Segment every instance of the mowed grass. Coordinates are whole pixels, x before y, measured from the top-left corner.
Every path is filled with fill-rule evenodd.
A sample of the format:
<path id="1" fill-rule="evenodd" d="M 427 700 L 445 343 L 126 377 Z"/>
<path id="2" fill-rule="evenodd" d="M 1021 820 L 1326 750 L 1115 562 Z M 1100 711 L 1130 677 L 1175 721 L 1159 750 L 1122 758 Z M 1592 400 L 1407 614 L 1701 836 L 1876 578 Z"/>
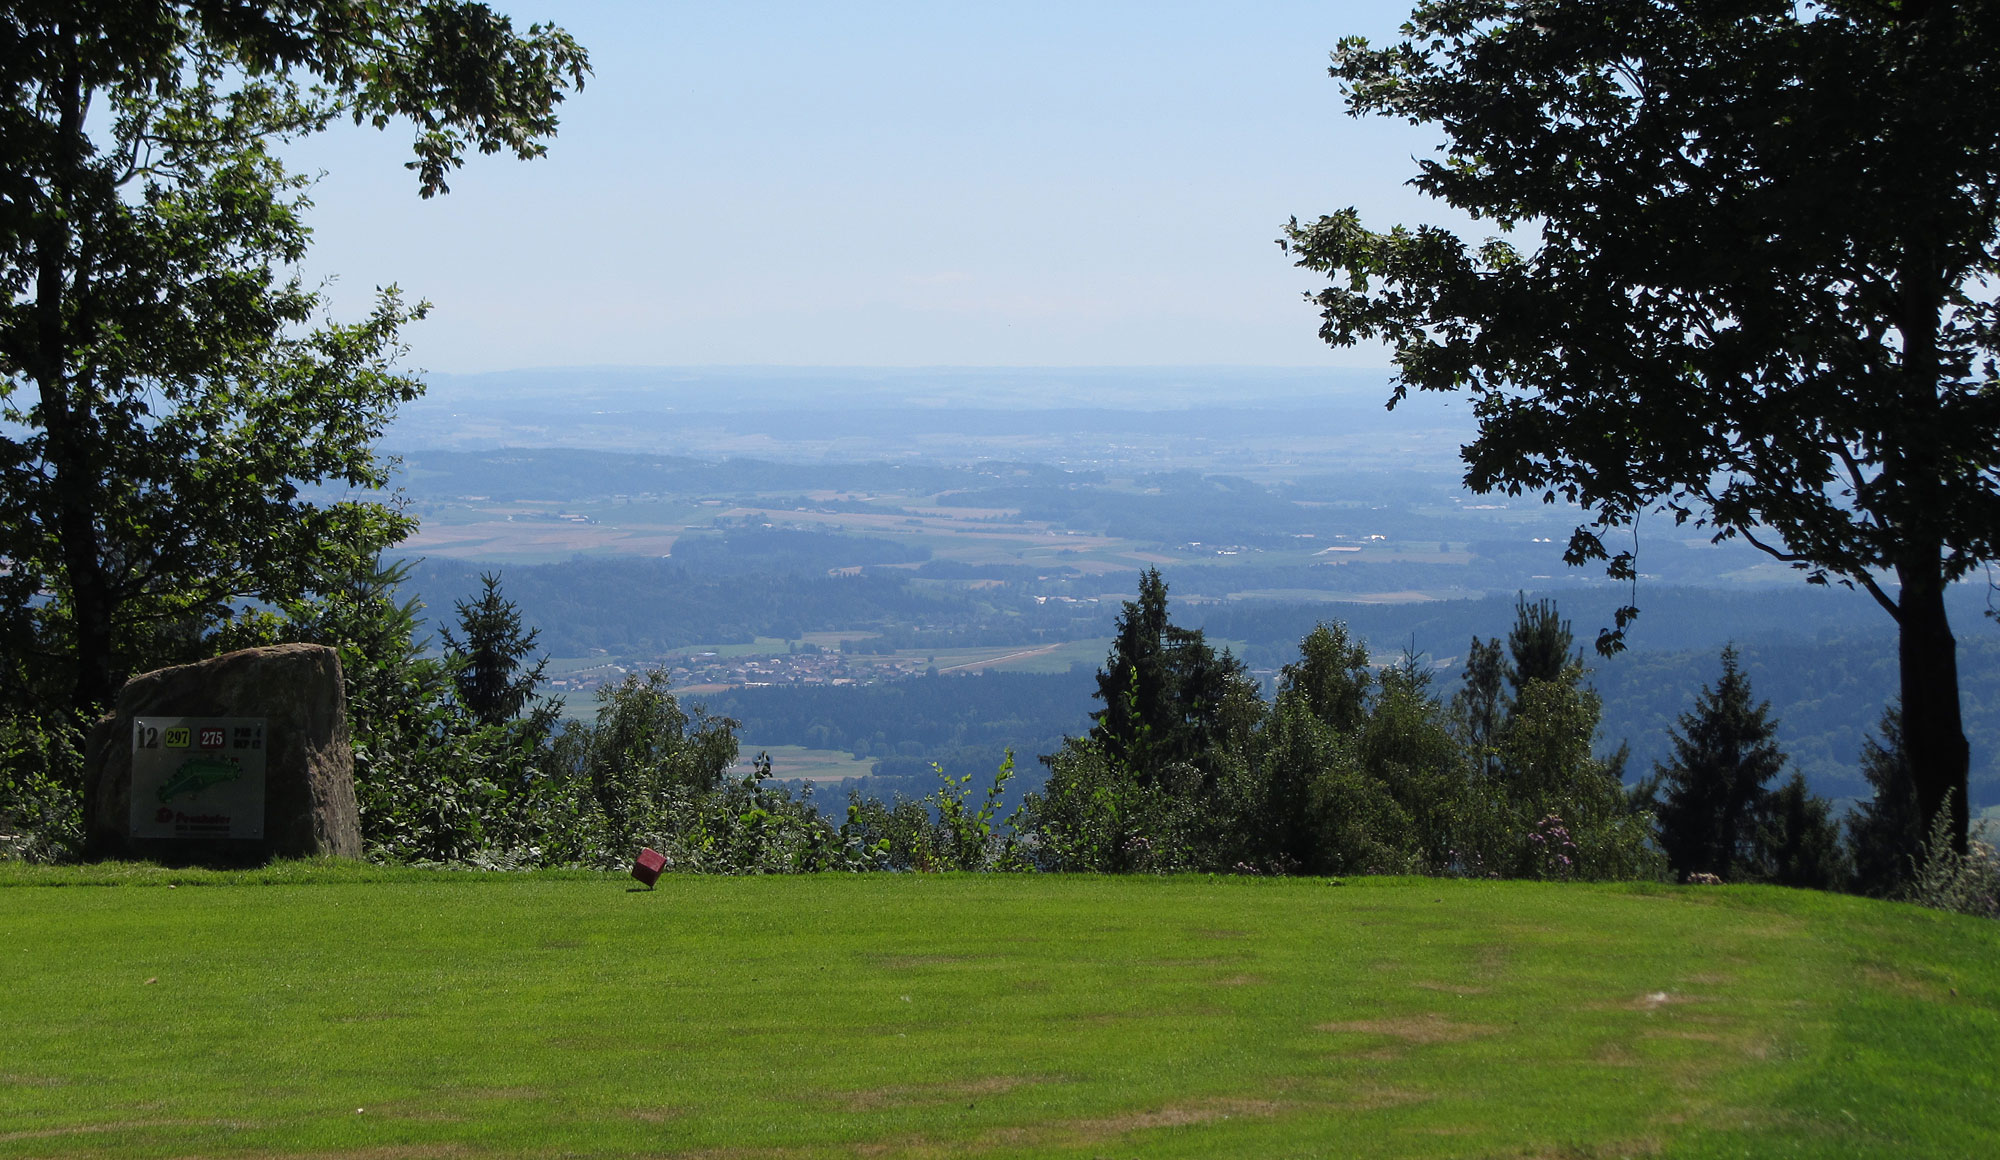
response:
<path id="1" fill-rule="evenodd" d="M 797 878 L 668 878 L 652 893 L 614 876 L 381 871 L 317 863 L 235 875 L 111 867 L 53 871 L 0 868 L 0 1154 L 12 1156 L 700 1156 L 705 1157 L 1976 1156 L 2000 1153 L 2000 924 L 1853 899 L 1761 888 L 1604 887 L 1444 881 L 874 875 Z"/>

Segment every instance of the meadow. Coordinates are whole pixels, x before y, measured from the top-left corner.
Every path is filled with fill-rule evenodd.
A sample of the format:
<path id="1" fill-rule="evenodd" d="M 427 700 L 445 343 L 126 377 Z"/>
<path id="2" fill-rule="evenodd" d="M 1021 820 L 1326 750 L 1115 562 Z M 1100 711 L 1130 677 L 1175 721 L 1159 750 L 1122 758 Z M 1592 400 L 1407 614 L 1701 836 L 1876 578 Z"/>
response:
<path id="1" fill-rule="evenodd" d="M 0 1156 L 1146 1156 L 1967 1156 L 2000 1152 L 2000 924 L 1871 901 L 1767 888 L 1555 885 L 1518 882 L 872 875 L 664 879 L 655 892 L 600 874 L 502 875 L 304 863 L 233 874 L 113 866 L 0 870 Z"/>

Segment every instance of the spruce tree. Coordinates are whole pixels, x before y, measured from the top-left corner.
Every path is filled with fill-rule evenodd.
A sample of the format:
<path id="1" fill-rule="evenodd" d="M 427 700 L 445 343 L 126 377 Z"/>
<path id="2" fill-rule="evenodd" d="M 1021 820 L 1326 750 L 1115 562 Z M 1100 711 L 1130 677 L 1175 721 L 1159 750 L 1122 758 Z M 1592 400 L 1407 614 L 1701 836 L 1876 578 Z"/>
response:
<path id="1" fill-rule="evenodd" d="M 1776 723 L 1768 718 L 1769 703 L 1753 704 L 1748 677 L 1740 670 L 1738 653 L 1732 644 L 1722 651 L 1723 676 L 1713 689 L 1705 685 L 1692 711 L 1681 715 L 1678 728 L 1671 736 L 1675 755 L 1671 763 L 1655 766 L 1661 794 L 1657 810 L 1661 843 L 1673 872 L 1683 877 L 1698 873 L 1715 874 L 1728 881 L 1759 876 L 1760 826 L 1766 784 L 1781 771 L 1786 759 L 1774 740 Z"/>
<path id="2" fill-rule="evenodd" d="M 525 627 L 517 607 L 502 596 L 499 575 L 485 572 L 481 577 L 483 592 L 474 600 L 455 603 L 461 637 L 446 629 L 441 634 L 453 670 L 459 701 L 470 716 L 481 726 L 498 726 L 519 717 L 545 673 L 546 657 L 523 671 L 522 663 L 532 652 L 540 630 Z"/>
<path id="3" fill-rule="evenodd" d="M 1490 779 L 1497 774 L 1497 749 L 1502 720 L 1502 693 L 1506 669 L 1502 643 L 1497 637 L 1484 640 L 1475 635 L 1470 642 L 1461 687 L 1452 697 L 1451 707 L 1454 723 L 1476 770 Z"/>
<path id="4" fill-rule="evenodd" d="M 1849 879 L 1849 862 L 1841 841 L 1840 824 L 1833 818 L 1829 801 L 1808 791 L 1803 776 L 1795 772 L 1784 784 L 1764 799 L 1758 835 L 1760 863 L 1757 873 L 1761 879 L 1778 885 L 1834 891 L 1844 886 Z"/>
<path id="5" fill-rule="evenodd" d="M 1852 889 L 1877 898 L 1898 896 L 1913 871 L 1910 852 L 1919 848 L 1924 836 L 1916 791 L 1903 743 L 1900 707 L 1893 703 L 1885 709 L 1877 729 L 1879 737 L 1864 738 L 1860 765 L 1874 792 L 1871 799 L 1860 804 L 1847 820 L 1848 845 L 1853 867 Z"/>
<path id="6" fill-rule="evenodd" d="M 1226 649 L 1219 654 L 1206 643 L 1203 632 L 1173 625 L 1167 617 L 1167 586 L 1156 568 L 1141 574 L 1138 600 L 1125 602 L 1105 668 L 1099 671 L 1096 697 L 1104 702 L 1089 736 L 1129 770 L 1141 786 L 1155 783 L 1172 764 L 1191 764 L 1202 768 L 1205 783 L 1213 775 L 1225 749 L 1248 734 L 1254 690 L 1241 662 Z"/>
<path id="7" fill-rule="evenodd" d="M 1141 781 L 1149 780 L 1156 750 L 1166 744 L 1173 730 L 1165 641 L 1167 629 L 1167 586 L 1156 568 L 1141 573 L 1137 600 L 1124 602 L 1107 662 L 1097 675 L 1097 697 L 1105 707 L 1095 715 L 1091 735 L 1114 760 L 1140 772 Z"/>

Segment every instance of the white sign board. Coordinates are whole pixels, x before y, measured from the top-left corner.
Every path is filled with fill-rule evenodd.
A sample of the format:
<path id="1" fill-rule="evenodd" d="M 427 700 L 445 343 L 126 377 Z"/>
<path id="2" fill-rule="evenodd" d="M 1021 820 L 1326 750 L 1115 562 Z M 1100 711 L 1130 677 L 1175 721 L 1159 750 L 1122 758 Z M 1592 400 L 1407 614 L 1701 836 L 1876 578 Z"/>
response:
<path id="1" fill-rule="evenodd" d="M 231 839 L 262 839 L 264 830 L 267 740 L 265 718 L 187 717 L 144 717 L 135 719 L 132 755 L 130 834 L 136 838 Z"/>

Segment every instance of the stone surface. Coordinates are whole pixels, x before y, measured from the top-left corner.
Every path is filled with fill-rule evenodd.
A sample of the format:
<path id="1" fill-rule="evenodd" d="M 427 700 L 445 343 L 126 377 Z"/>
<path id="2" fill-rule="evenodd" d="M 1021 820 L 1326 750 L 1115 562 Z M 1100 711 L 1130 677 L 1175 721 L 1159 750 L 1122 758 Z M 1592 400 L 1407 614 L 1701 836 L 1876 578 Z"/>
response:
<path id="1" fill-rule="evenodd" d="M 85 788 L 86 843 L 92 857 L 144 857 L 167 862 L 255 863 L 275 856 L 360 856 L 361 846 L 344 688 L 338 652 L 322 645 L 295 644 L 243 650 L 199 663 L 154 671 L 131 678 L 120 692 L 113 711 L 94 726 L 86 747 Z M 265 717 L 267 745 L 264 835 L 263 839 L 137 839 L 129 837 L 134 717 Z"/>

